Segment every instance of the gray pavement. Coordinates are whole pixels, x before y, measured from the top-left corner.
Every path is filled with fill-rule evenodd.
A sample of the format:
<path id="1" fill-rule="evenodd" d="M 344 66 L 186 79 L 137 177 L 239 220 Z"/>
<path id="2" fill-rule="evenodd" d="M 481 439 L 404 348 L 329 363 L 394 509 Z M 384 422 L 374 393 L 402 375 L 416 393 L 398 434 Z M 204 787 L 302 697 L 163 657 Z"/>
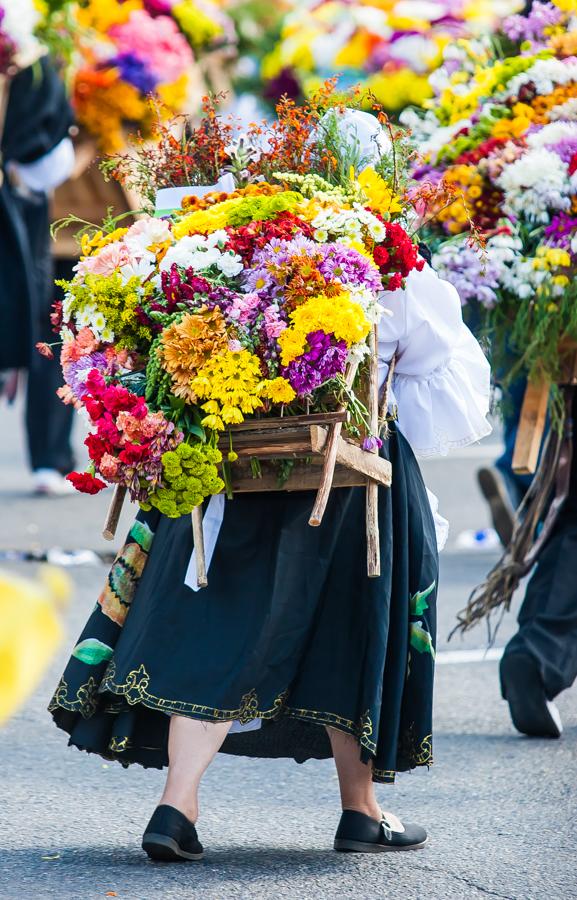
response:
<path id="1" fill-rule="evenodd" d="M 567 728 L 561 742 L 524 739 L 514 732 L 499 696 L 496 661 L 468 662 L 466 656 L 446 657 L 445 650 L 484 649 L 486 635 L 481 628 L 447 645 L 446 636 L 469 591 L 496 559 L 495 553 L 456 551 L 456 538 L 460 530 L 488 525 L 486 513 L 473 481 L 475 468 L 494 454 L 494 437 L 485 449 L 479 446 L 450 460 L 430 462 L 424 468 L 428 484 L 441 498 L 441 511 L 452 520 L 453 534 L 442 561 L 435 743 L 436 762 L 430 771 L 401 776 L 394 787 L 379 789 L 383 805 L 430 828 L 430 844 L 423 852 L 373 857 L 339 855 L 329 850 L 338 818 L 337 784 L 331 762 L 259 761 L 220 756 L 208 772 L 203 788 L 201 837 L 209 850 L 203 863 L 171 867 L 148 863 L 139 848 L 140 833 L 160 794 L 163 773 L 122 767 L 66 748 L 65 736 L 52 726 L 45 708 L 72 644 L 89 613 L 107 570 L 103 563 L 70 569 L 76 589 L 67 616 L 68 639 L 35 696 L 0 733 L 0 898 L 58 898 L 88 900 L 112 895 L 127 900 L 210 898 L 390 898 L 396 900 L 493 897 L 506 898 L 577 898 L 575 867 L 577 804 L 577 688 L 565 693 L 558 702 Z M 29 478 L 23 464 L 18 410 L 0 409 L 0 550 L 43 550 L 54 546 L 112 551 L 98 536 L 108 497 L 37 500 L 29 497 Z M 496 641 L 500 647 L 515 628 L 512 614 L 503 624 Z M 31 574 L 36 563 L 0 563 Z"/>

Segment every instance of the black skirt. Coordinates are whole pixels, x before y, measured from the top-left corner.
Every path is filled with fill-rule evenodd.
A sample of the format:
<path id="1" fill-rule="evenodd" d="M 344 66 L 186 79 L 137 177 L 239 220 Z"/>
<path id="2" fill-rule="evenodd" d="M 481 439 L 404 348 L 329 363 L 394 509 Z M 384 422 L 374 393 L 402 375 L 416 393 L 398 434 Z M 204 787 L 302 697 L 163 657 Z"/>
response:
<path id="1" fill-rule="evenodd" d="M 224 519 L 209 571 L 209 587 L 195 593 L 183 583 L 193 545 L 190 518 L 171 520 L 156 513 L 140 513 L 109 574 L 106 585 L 74 651 L 49 707 L 57 724 L 70 735 L 70 744 L 110 759 L 156 767 L 166 766 L 169 718 L 172 713 L 208 721 L 237 721 L 221 752 L 260 757 L 288 757 L 299 761 L 332 756 L 325 724 L 357 737 L 362 761 L 372 761 L 375 781 L 394 781 L 395 772 L 432 763 L 431 731 L 438 562 L 434 524 L 420 471 L 407 441 L 396 431 L 382 449 L 393 463 L 393 487 L 379 490 L 382 576 L 372 580 L 366 575 L 365 490 L 361 488 L 333 489 L 321 527 L 307 525 L 314 498 L 313 492 L 243 494 L 226 503 Z"/>

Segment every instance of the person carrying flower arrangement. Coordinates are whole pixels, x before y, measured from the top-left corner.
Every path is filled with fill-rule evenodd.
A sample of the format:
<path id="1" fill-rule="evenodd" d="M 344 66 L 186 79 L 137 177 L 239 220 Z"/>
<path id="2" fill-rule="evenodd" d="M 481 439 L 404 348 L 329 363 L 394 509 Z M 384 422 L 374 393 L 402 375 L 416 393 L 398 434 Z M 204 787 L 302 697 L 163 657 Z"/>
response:
<path id="1" fill-rule="evenodd" d="M 169 768 L 165 791 L 144 833 L 143 848 L 152 859 L 197 860 L 204 853 L 196 832 L 199 781 L 217 752 L 269 758 L 336 759 L 343 811 L 334 844 L 338 851 L 379 852 L 423 847 L 427 831 L 380 810 L 373 783 L 393 783 L 396 772 L 432 763 L 432 704 L 438 559 L 436 521 L 413 451 L 428 456 L 462 446 L 487 434 L 489 366 L 463 321 L 458 293 L 426 264 L 406 230 L 408 210 L 387 131 L 370 115 L 340 108 L 317 116 L 286 103 L 260 151 L 252 139 L 235 141 L 218 118 L 207 116 L 182 152 L 194 151 L 195 181 L 213 188 L 190 188 L 183 208 L 163 218 L 144 218 L 130 228 L 85 240 L 79 272 L 67 290 L 61 317 L 66 398 L 86 409 L 96 429 L 88 439 L 92 471 L 71 476 L 82 490 L 99 491 L 105 479 L 127 488 L 142 506 L 49 706 L 55 721 L 77 747 L 128 764 Z M 336 403 L 349 411 L 348 430 L 393 463 L 393 487 L 379 489 L 380 577 L 366 575 L 365 489 L 343 487 L 332 490 L 321 526 L 309 528 L 313 496 L 308 490 L 241 493 L 228 502 L 221 491 L 235 480 L 237 422 L 334 409 Z M 369 432 L 355 370 L 366 366 L 369 336 L 377 326 L 381 387 L 396 359 L 389 408 L 399 410 L 382 435 Z M 189 512 L 203 501 L 208 587 L 199 590 Z M 181 164 L 171 157 L 147 171 L 152 186 Z"/>

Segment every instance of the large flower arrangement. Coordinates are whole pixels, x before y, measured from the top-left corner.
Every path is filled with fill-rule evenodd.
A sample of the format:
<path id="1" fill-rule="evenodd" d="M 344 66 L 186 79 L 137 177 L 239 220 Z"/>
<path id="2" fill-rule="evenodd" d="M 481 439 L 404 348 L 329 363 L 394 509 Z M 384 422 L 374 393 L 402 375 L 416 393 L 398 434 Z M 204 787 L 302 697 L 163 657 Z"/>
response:
<path id="1" fill-rule="evenodd" d="M 452 51 L 451 58 L 432 80 L 437 92 L 424 119 L 405 115 L 423 142 L 424 163 L 416 173 L 418 180 L 444 186 L 449 196 L 436 211 L 437 239 L 451 235 L 457 237 L 440 247 L 435 263 L 457 286 L 463 301 L 475 305 L 489 324 L 497 351 L 512 345 L 533 374 L 555 379 L 560 371 L 559 342 L 566 337 L 577 337 L 577 317 L 572 277 L 577 249 L 577 57 L 577 32 L 574 0 L 555 0 L 551 3 L 534 3 L 528 17 L 514 16 L 504 22 L 505 35 L 515 44 L 509 57 L 498 57 L 480 43 L 464 43 Z M 471 221 L 487 235 L 486 251 L 482 259 L 464 234 Z"/>
<path id="2" fill-rule="evenodd" d="M 77 119 L 96 139 L 102 152 L 116 152 L 125 145 L 123 128 L 130 123 L 146 134 L 154 119 L 149 100 L 153 98 L 168 117 L 183 112 L 195 111 L 200 97 L 192 94 L 198 90 L 195 62 L 202 53 L 234 41 L 234 27 L 222 9 L 212 0 L 86 0 L 86 2 L 68 4 L 61 14 L 60 29 L 74 38 L 74 48 L 68 59 L 68 74 Z"/>
<path id="3" fill-rule="evenodd" d="M 279 42 L 263 61 L 262 70 L 266 94 L 279 97 L 285 92 L 292 96 L 311 94 L 326 77 L 342 72 L 342 84 L 346 87 L 360 81 L 391 112 L 397 112 L 411 104 L 419 105 L 432 94 L 427 75 L 441 63 L 443 51 L 458 36 L 483 33 L 492 30 L 501 17 L 520 8 L 518 0 L 476 3 L 465 0 L 366 0 L 308 0 L 308 2 L 293 2 L 291 11 L 286 15 Z"/>
<path id="4" fill-rule="evenodd" d="M 171 517 L 187 513 L 209 495 L 221 492 L 234 451 L 222 462 L 222 450 L 230 446 L 228 430 L 249 418 L 349 408 L 352 428 L 374 448 L 378 436 L 367 433 L 366 413 L 355 386 L 350 390 L 343 376 L 350 365 L 367 358 L 369 332 L 380 316 L 379 291 L 400 287 L 410 270 L 424 266 L 404 224 L 407 211 L 394 141 L 390 152 L 371 150 L 372 164 L 363 158 L 353 139 L 343 144 L 341 109 L 324 112 L 321 103 L 300 109 L 287 100 L 279 108 L 277 121 L 264 133 L 258 128 L 234 143 L 234 126 L 222 121 L 208 104 L 206 117 L 184 142 L 160 144 L 155 155 L 145 146 L 120 162 L 119 171 L 136 171 L 139 178 L 147 161 L 154 181 L 158 170 L 177 172 L 183 160 L 194 159 L 193 181 L 211 184 L 226 170 L 235 173 L 237 187 L 228 191 L 193 192 L 175 212 L 161 218 L 145 215 L 130 227 L 84 234 L 76 277 L 65 285 L 65 301 L 54 312 L 62 338 L 63 398 L 86 411 L 94 429 L 86 441 L 91 461 L 90 471 L 68 476 L 81 491 L 97 492 L 108 482 L 123 485 L 146 509 L 152 505 Z"/>

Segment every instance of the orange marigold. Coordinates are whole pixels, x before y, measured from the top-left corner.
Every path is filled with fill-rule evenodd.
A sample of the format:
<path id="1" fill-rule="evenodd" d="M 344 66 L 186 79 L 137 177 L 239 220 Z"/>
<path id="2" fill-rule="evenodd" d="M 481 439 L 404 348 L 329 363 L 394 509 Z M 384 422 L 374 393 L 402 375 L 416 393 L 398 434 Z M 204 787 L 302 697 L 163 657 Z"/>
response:
<path id="1" fill-rule="evenodd" d="M 190 383 L 199 370 L 212 355 L 222 351 L 228 347 L 225 322 L 219 310 L 209 310 L 205 307 L 197 313 L 184 315 L 179 321 L 173 323 L 163 332 L 162 339 L 161 362 L 163 367 L 172 377 L 174 395 L 193 403 L 196 398 Z"/>

